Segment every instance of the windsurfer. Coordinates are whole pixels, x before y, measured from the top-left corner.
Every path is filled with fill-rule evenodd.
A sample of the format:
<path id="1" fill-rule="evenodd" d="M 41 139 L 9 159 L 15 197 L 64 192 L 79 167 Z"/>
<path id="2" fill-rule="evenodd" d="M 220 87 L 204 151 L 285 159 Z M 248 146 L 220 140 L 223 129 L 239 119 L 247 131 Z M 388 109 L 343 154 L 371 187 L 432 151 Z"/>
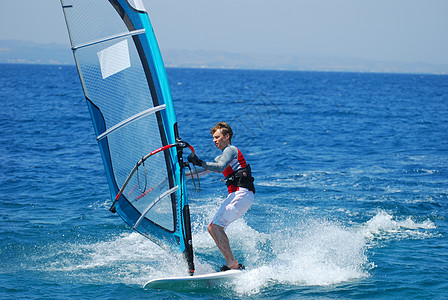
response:
<path id="1" fill-rule="evenodd" d="M 226 179 L 229 194 L 213 218 L 207 229 L 225 258 L 226 264 L 220 269 L 223 271 L 234 269 L 244 269 L 243 265 L 238 263 L 231 250 L 228 237 L 225 232 L 225 228 L 231 223 L 240 218 L 249 209 L 253 202 L 255 190 L 251 170 L 240 150 L 231 144 L 233 132 L 230 126 L 225 122 L 219 122 L 210 130 L 216 147 L 222 151 L 222 154 L 215 158 L 214 162 L 208 162 L 200 160 L 196 155 L 192 154 L 187 159 L 192 163 L 214 172 L 222 172 Z"/>

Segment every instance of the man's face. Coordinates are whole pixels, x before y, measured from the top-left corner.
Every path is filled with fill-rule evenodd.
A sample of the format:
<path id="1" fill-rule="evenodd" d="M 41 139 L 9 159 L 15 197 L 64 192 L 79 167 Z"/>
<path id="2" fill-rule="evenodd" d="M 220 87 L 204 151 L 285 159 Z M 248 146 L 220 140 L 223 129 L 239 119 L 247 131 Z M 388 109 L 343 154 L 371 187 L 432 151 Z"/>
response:
<path id="1" fill-rule="evenodd" d="M 213 135 L 213 142 L 215 143 L 216 147 L 222 150 L 227 146 L 230 144 L 230 139 L 229 141 L 230 136 L 228 133 L 225 135 L 223 135 L 222 130 L 223 129 L 217 129 Z"/>

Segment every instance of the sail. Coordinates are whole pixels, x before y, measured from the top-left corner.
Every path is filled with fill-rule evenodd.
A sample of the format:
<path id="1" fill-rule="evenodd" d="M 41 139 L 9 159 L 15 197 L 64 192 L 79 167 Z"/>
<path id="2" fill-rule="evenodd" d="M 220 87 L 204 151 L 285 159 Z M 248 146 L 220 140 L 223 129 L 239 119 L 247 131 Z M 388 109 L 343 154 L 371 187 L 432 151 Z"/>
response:
<path id="1" fill-rule="evenodd" d="M 126 223 L 145 236 L 162 245 L 173 245 L 184 253 L 191 273 L 194 271 L 189 213 L 183 168 L 182 155 L 183 148 L 190 145 L 181 142 L 178 136 L 176 118 L 164 66 L 154 33 L 147 13 L 141 0 L 61 0 L 74 56 L 99 145 L 111 194 L 115 200 L 111 210 L 118 213 Z"/>

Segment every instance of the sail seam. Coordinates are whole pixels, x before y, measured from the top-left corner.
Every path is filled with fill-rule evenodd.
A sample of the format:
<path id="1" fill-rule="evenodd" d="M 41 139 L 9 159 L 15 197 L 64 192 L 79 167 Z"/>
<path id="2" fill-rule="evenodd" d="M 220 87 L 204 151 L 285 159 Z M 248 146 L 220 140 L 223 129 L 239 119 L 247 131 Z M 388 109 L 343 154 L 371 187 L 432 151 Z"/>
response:
<path id="1" fill-rule="evenodd" d="M 135 229 L 139 226 L 141 222 L 145 217 L 151 208 L 161 200 L 167 196 L 172 194 L 178 190 L 180 188 L 177 186 L 174 187 L 166 191 L 162 194 L 155 200 L 150 204 L 148 206 L 142 214 L 135 224 L 133 228 Z"/>
<path id="2" fill-rule="evenodd" d="M 166 105 L 162 103 L 162 105 L 157 106 L 143 111 L 128 118 L 115 125 L 97 137 L 98 142 L 111 133 L 139 119 L 151 114 L 155 113 L 164 109 L 166 109 Z"/>
<path id="3" fill-rule="evenodd" d="M 141 29 L 139 30 L 135 30 L 128 32 L 123 33 L 110 36 L 100 39 L 96 40 L 83 44 L 73 46 L 72 49 L 73 51 L 82 48 L 101 43 L 103 42 L 112 40 L 128 36 L 132 36 L 142 34 L 143 34 L 147 31 L 145 29 Z"/>

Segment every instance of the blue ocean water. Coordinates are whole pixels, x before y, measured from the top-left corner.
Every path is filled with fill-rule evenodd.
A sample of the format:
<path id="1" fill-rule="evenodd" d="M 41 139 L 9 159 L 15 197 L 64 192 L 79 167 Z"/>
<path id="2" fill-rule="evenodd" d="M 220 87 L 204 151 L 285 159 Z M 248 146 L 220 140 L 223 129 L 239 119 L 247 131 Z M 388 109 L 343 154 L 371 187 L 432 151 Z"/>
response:
<path id="1" fill-rule="evenodd" d="M 185 267 L 179 254 L 170 253 L 134 232 L 117 216 L 108 212 L 111 201 L 100 156 L 75 66 L 0 65 L 0 169 L 0 298 L 163 299 L 244 299 L 248 298 L 297 299 L 365 299 L 448 299 L 448 228 L 447 224 L 448 176 L 448 76 L 423 75 L 181 69 L 169 69 L 168 73 L 182 138 L 192 144 L 201 158 L 211 159 L 220 153 L 212 144 L 209 129 L 216 121 L 227 120 L 235 130 L 233 143 L 242 150 L 253 169 L 256 180 L 256 201 L 244 218 L 229 226 L 228 232 L 236 257 L 249 268 L 245 277 L 219 288 L 184 293 L 143 289 L 142 285 L 150 279 L 183 274 Z M 205 227 L 227 193 L 224 185 L 217 174 L 201 180 L 202 193 L 196 193 L 191 182 L 189 191 L 197 272 L 213 271 L 224 262 Z"/>

